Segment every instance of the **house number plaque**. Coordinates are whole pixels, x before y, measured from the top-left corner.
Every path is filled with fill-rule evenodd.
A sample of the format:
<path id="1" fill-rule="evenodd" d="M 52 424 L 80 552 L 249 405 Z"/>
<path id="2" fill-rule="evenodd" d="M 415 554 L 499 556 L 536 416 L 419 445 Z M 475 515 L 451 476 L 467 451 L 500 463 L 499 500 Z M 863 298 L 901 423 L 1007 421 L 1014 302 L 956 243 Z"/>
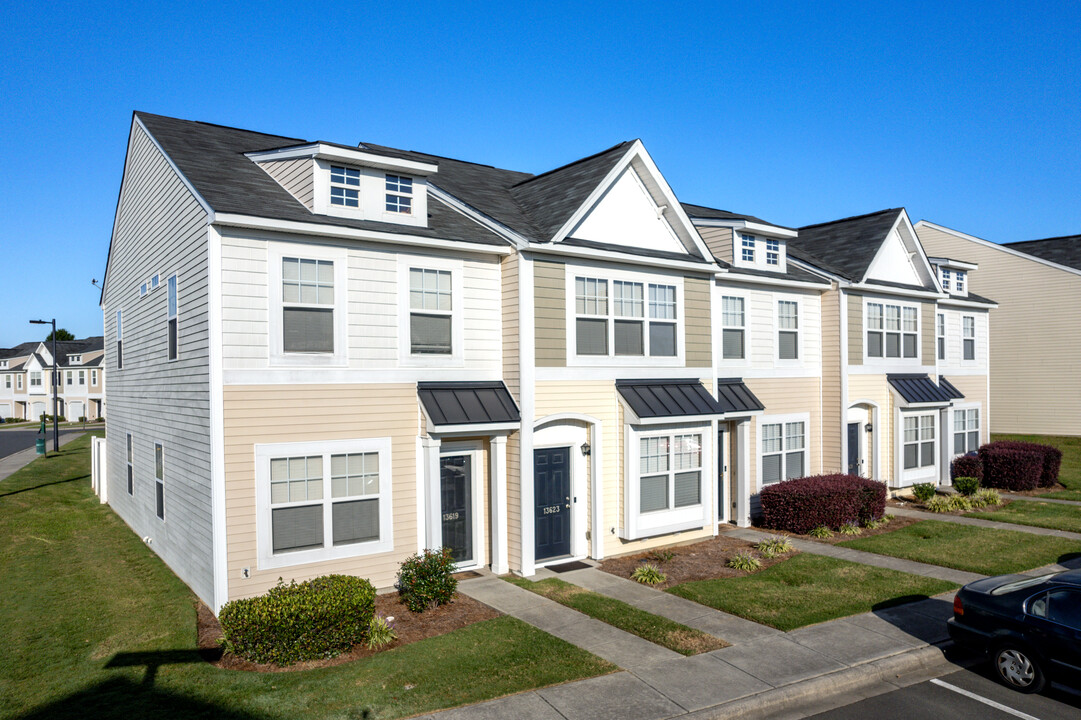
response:
<path id="1" fill-rule="evenodd" d="M 459 519 L 459 512 L 455 512 L 443 513 L 442 517 L 443 521 L 453 521 Z"/>
<path id="2" fill-rule="evenodd" d="M 543 514 L 547 515 L 548 514 L 555 514 L 561 512 L 561 505 L 554 505 L 552 506 L 548 506 L 543 508 Z"/>

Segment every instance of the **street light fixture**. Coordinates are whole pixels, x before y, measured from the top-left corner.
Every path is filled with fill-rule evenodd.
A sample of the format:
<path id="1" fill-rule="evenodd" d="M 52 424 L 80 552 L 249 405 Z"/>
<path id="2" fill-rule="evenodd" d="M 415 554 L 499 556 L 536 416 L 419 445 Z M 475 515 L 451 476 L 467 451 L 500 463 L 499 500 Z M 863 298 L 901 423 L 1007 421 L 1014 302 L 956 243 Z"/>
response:
<path id="1" fill-rule="evenodd" d="M 34 320 L 28 321 L 32 324 L 52 325 L 52 355 L 53 359 L 52 376 L 53 398 L 53 428 L 54 452 L 59 452 L 58 413 L 58 360 L 56 352 L 56 322 L 55 318 L 50 321 L 40 320 Z"/>

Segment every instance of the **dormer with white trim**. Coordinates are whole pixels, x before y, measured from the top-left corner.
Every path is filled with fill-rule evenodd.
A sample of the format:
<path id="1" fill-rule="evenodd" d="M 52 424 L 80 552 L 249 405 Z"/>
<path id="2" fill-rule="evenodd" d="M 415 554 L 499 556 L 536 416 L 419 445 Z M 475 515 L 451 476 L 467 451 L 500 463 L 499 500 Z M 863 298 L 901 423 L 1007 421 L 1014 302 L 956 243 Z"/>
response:
<path id="1" fill-rule="evenodd" d="M 940 257 L 929 257 L 928 259 L 937 272 L 939 282 L 944 292 L 956 296 L 968 297 L 969 273 L 978 269 L 978 264 Z"/>
<path id="2" fill-rule="evenodd" d="M 323 142 L 250 153 L 246 155 L 314 214 L 421 227 L 427 227 L 427 178 L 438 171 L 438 164 L 372 152 L 361 146 L 355 149 Z"/>
<path id="3" fill-rule="evenodd" d="M 735 267 L 782 274 L 787 273 L 788 240 L 797 237 L 797 231 L 785 227 L 772 225 L 754 218 L 698 206 L 685 205 L 689 216 L 716 258 Z"/>
<path id="4" fill-rule="evenodd" d="M 68 365 L 81 365 L 83 361 L 82 360 L 82 354 L 68 354 Z"/>

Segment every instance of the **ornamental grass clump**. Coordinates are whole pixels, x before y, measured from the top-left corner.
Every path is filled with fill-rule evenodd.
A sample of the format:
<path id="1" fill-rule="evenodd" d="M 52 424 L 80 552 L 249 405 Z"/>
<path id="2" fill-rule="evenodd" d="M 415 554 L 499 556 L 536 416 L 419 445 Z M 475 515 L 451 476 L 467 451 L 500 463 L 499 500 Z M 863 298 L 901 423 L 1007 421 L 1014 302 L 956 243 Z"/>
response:
<path id="1" fill-rule="evenodd" d="M 761 568 L 761 561 L 751 553 L 745 550 L 739 550 L 727 562 L 728 567 L 749 572 L 754 572 Z"/>
<path id="2" fill-rule="evenodd" d="M 369 627 L 369 634 L 367 644 L 368 648 L 374 650 L 380 649 L 394 642 L 398 637 L 392 625 L 394 618 L 389 616 L 385 618 L 377 615 L 372 618 Z"/>
<path id="3" fill-rule="evenodd" d="M 760 495 L 764 527 L 805 535 L 813 528 L 823 525 L 829 528 L 838 528 L 844 523 L 854 519 L 859 523 L 882 515 L 885 509 L 886 487 L 884 483 L 852 475 L 834 474 L 799 478 L 780 482 L 762 488 Z"/>
<path id="4" fill-rule="evenodd" d="M 862 534 L 862 528 L 854 521 L 848 521 L 850 522 L 843 523 L 839 529 L 840 534 L 848 536 L 854 536 Z"/>
<path id="5" fill-rule="evenodd" d="M 982 488 L 975 493 L 970 500 L 974 508 L 979 508 L 993 506 L 997 506 L 1001 504 L 1001 497 L 998 491 L 992 488 Z"/>
<path id="6" fill-rule="evenodd" d="M 374 614 L 375 589 L 367 580 L 351 576 L 327 575 L 297 584 L 294 580 L 287 585 L 282 581 L 264 595 L 232 601 L 223 606 L 219 618 L 222 627 L 224 648 L 239 657 L 254 662 L 287 665 L 303 661 L 334 657 L 367 640 Z"/>
<path id="7" fill-rule="evenodd" d="M 453 576 L 455 564 L 450 548 L 445 547 L 440 550 L 427 549 L 421 554 L 415 554 L 406 559 L 401 565 L 396 584 L 401 601 L 413 612 L 421 613 L 428 609 L 450 602 L 456 590 L 457 581 Z"/>
<path id="8" fill-rule="evenodd" d="M 820 539 L 827 539 L 833 537 L 833 533 L 826 525 L 819 525 L 810 530 L 807 534 L 812 537 Z"/>
<path id="9" fill-rule="evenodd" d="M 651 586 L 663 583 L 666 579 L 666 575 L 660 571 L 657 567 L 651 564 L 645 564 L 636 568 L 631 575 L 631 579 L 643 584 L 646 584 Z"/>
<path id="10" fill-rule="evenodd" d="M 878 518 L 873 518 L 865 523 L 864 527 L 870 530 L 875 530 L 886 525 L 890 522 L 890 516 L 884 515 Z"/>
<path id="11" fill-rule="evenodd" d="M 793 551 L 794 548 L 789 539 L 780 537 L 772 537 L 756 544 L 756 548 L 763 557 L 769 559 L 783 555 Z"/>

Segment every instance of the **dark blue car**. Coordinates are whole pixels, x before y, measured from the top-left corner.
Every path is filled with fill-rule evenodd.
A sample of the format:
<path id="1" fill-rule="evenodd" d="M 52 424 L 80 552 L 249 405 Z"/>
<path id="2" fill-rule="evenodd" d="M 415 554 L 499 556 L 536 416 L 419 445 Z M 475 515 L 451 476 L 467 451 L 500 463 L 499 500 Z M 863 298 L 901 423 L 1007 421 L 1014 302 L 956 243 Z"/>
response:
<path id="1" fill-rule="evenodd" d="M 954 616 L 947 621 L 949 633 L 955 643 L 978 650 L 990 656 L 997 674 L 1006 685 L 1024 693 L 1038 692 L 1051 680 L 1077 687 L 1081 681 L 1081 569 L 1035 577 L 1018 575 L 997 576 L 970 583 L 957 592 L 954 603 Z"/>

